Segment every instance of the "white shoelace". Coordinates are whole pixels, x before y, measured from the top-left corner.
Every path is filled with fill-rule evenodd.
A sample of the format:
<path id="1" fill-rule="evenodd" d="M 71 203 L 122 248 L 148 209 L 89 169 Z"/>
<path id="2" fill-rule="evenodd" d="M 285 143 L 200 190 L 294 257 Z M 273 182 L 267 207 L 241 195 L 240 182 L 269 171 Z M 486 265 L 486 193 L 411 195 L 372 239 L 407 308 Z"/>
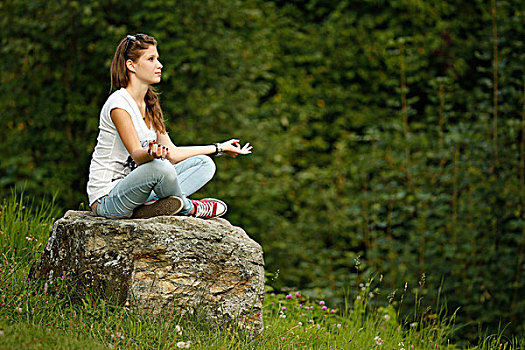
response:
<path id="1" fill-rule="evenodd" d="M 214 203 L 210 201 L 200 201 L 195 204 L 196 209 L 195 213 L 195 217 L 210 217 L 214 216 L 214 212 L 213 207 L 214 207 Z"/>

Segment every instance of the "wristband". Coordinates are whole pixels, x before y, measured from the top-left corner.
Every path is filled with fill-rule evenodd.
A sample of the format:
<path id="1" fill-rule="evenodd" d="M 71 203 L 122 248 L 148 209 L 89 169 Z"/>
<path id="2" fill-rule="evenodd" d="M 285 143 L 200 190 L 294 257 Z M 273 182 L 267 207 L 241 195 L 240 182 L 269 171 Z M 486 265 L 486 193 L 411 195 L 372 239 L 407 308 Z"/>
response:
<path id="1" fill-rule="evenodd" d="M 220 143 L 214 143 L 214 144 L 216 151 L 212 154 L 215 155 L 222 155 L 223 153 L 222 148 Z"/>

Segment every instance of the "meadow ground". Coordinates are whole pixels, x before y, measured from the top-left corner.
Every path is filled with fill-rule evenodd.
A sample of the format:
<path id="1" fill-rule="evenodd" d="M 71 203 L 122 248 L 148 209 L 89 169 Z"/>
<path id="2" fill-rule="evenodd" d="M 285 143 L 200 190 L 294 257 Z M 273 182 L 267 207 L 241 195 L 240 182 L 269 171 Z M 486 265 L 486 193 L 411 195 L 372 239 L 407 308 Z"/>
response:
<path id="1" fill-rule="evenodd" d="M 215 324 L 197 313 L 167 313 L 154 315 L 144 310 L 136 310 L 133 305 L 121 306 L 104 300 L 87 297 L 78 302 L 72 302 L 69 296 L 70 285 L 67 280 L 58 279 L 56 283 L 45 288 L 27 280 L 27 274 L 33 260 L 40 254 L 47 239 L 53 220 L 58 211 L 50 204 L 33 206 L 20 195 L 4 200 L 0 209 L 0 349 L 175 349 L 179 348 L 202 349 L 392 349 L 397 350 L 420 349 L 461 349 L 450 342 L 452 334 L 460 327 L 454 324 L 454 313 L 447 315 L 443 308 L 421 308 L 416 295 L 413 314 L 401 316 L 380 289 L 380 278 L 355 286 L 359 291 L 358 297 L 337 308 L 314 296 L 306 296 L 296 290 L 277 293 L 268 286 L 264 306 L 264 332 L 255 336 L 236 324 Z M 525 349 L 525 336 L 509 339 L 500 335 L 480 335 L 477 345 L 465 345 L 462 349 Z M 370 301 L 385 298 L 384 306 L 378 307 Z"/>

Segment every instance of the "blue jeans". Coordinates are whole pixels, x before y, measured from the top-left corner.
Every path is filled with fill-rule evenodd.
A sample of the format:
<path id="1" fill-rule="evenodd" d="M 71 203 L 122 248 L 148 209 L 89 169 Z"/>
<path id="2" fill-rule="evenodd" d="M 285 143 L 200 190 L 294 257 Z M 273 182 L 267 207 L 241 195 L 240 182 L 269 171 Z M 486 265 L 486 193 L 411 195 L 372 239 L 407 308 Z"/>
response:
<path id="1" fill-rule="evenodd" d="M 212 159 L 208 156 L 200 155 L 182 161 L 174 165 L 167 160 L 155 159 L 139 166 L 118 183 L 107 195 L 97 200 L 96 215 L 111 218 L 127 218 L 131 217 L 135 208 L 155 197 L 164 198 L 170 196 L 177 196 L 183 200 L 184 206 L 179 215 L 187 215 L 193 210 L 193 205 L 187 197 L 202 188 L 214 175 L 216 168 Z"/>

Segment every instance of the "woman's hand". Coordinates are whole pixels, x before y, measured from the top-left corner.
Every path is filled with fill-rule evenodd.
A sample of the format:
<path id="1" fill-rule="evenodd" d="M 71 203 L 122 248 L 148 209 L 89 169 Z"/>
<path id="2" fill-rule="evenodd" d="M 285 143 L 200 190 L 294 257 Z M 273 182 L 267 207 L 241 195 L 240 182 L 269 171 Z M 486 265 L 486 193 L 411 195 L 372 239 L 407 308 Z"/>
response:
<path id="1" fill-rule="evenodd" d="M 231 139 L 231 140 L 221 143 L 221 147 L 223 152 L 228 154 L 229 155 L 234 158 L 239 155 L 246 155 L 252 153 L 251 150 L 254 148 L 248 143 L 241 147 L 240 142 L 239 140 L 235 139 Z"/>
<path id="2" fill-rule="evenodd" d="M 169 152 L 168 148 L 160 144 L 153 141 L 149 141 L 148 150 L 148 154 L 154 158 L 152 159 L 156 159 L 161 158 L 163 159 L 167 157 Z"/>

